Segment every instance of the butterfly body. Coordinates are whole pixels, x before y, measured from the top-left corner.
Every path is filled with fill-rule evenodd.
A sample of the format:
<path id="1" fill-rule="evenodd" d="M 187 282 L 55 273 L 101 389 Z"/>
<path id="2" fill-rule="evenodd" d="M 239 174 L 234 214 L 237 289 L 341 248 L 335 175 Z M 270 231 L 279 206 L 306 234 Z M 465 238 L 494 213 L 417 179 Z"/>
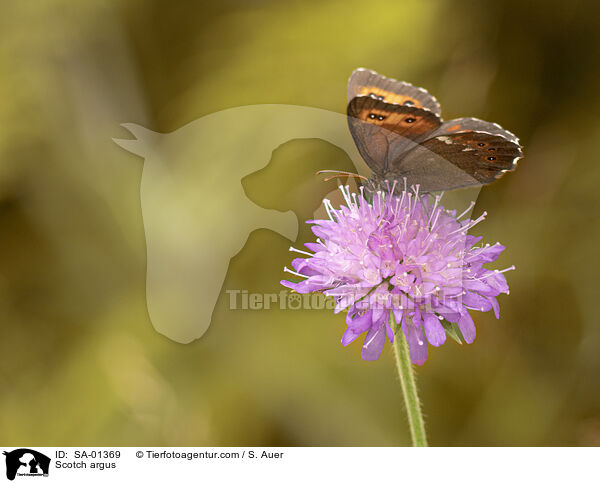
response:
<path id="1" fill-rule="evenodd" d="M 348 86 L 348 105 L 347 112 L 350 131 L 361 155 L 372 171 L 371 183 L 377 185 L 390 181 L 406 179 L 409 185 L 420 185 L 421 191 L 437 191 L 489 184 L 507 172 L 515 169 L 522 152 L 517 137 L 496 124 L 473 118 L 464 118 L 442 121 L 440 106 L 436 99 L 425 90 L 407 83 L 387 78 L 367 69 L 358 69 L 351 75 Z"/>

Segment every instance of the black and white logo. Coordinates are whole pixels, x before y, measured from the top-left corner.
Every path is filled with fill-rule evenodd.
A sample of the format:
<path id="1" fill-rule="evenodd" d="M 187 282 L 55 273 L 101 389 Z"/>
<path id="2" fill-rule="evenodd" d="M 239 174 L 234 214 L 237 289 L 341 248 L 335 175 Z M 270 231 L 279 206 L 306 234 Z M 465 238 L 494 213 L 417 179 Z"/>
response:
<path id="1" fill-rule="evenodd" d="M 26 448 L 20 448 L 9 452 L 4 451 L 6 462 L 6 477 L 10 480 L 14 480 L 16 476 L 48 476 L 51 459 L 38 451 Z"/>

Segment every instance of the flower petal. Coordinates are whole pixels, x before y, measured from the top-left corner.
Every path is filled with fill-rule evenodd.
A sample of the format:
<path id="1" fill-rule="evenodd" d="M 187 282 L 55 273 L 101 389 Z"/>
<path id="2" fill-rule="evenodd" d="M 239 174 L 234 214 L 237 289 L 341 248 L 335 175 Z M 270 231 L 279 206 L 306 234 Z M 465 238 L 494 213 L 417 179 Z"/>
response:
<path id="1" fill-rule="evenodd" d="M 509 289 L 505 276 L 501 272 L 496 272 L 489 276 L 485 279 L 488 284 L 495 289 L 502 293 L 508 293 Z"/>
<path id="2" fill-rule="evenodd" d="M 495 245 L 474 250 L 472 253 L 479 259 L 487 262 L 491 262 L 496 260 L 500 254 L 506 247 L 498 243 L 495 244 Z"/>
<path id="3" fill-rule="evenodd" d="M 347 323 L 349 327 L 354 331 L 361 333 L 369 329 L 372 325 L 372 311 L 368 310 L 362 314 L 357 315 L 349 320 L 347 318 Z"/>
<path id="4" fill-rule="evenodd" d="M 297 286 L 298 282 L 293 282 L 285 280 L 280 280 L 280 284 L 284 286 L 293 290 L 295 290 L 296 286 Z"/>
<path id="5" fill-rule="evenodd" d="M 458 321 L 458 325 L 465 340 L 468 344 L 472 343 L 474 341 L 476 334 L 476 328 L 474 323 L 469 313 L 465 310 Z"/>
<path id="6" fill-rule="evenodd" d="M 394 343 L 395 338 L 395 334 L 394 331 L 388 322 L 385 323 L 386 333 L 388 338 L 390 342 L 390 343 Z"/>
<path id="7" fill-rule="evenodd" d="M 297 258 L 292 261 L 292 266 L 298 273 L 309 276 L 322 274 L 321 272 L 310 266 L 311 259 L 301 258 Z"/>
<path id="8" fill-rule="evenodd" d="M 484 312 L 486 312 L 492 309 L 492 305 L 488 299 L 474 292 L 467 292 L 462 299 L 463 303 L 466 307 Z"/>
<path id="9" fill-rule="evenodd" d="M 385 341 L 385 336 L 386 332 L 383 323 L 377 327 L 371 328 L 367 334 L 362 348 L 361 355 L 362 359 L 366 361 L 372 361 L 376 360 L 380 357 Z"/>
<path id="10" fill-rule="evenodd" d="M 431 344 L 437 347 L 445 343 L 446 337 L 446 333 L 438 317 L 433 314 L 429 313 L 425 313 L 423 316 L 425 333 L 430 344 Z"/>
<path id="11" fill-rule="evenodd" d="M 360 336 L 362 332 L 358 331 L 355 331 L 350 328 L 347 328 L 343 335 L 341 342 L 343 346 L 347 346 L 348 345 L 355 340 Z"/>
<path id="12" fill-rule="evenodd" d="M 310 250 L 314 251 L 312 252 L 317 252 L 321 251 L 326 250 L 326 247 L 324 245 L 317 243 L 305 243 L 304 246 Z"/>
<path id="13" fill-rule="evenodd" d="M 402 326 L 404 334 L 407 339 L 411 361 L 418 365 L 423 365 L 427 358 L 427 343 L 421 330 L 416 328 L 410 319 L 405 319 L 405 320 Z"/>
<path id="14" fill-rule="evenodd" d="M 499 304 L 496 299 L 495 297 L 486 297 L 492 306 L 494 313 L 497 319 L 499 319 L 499 310 L 500 312 Z"/>

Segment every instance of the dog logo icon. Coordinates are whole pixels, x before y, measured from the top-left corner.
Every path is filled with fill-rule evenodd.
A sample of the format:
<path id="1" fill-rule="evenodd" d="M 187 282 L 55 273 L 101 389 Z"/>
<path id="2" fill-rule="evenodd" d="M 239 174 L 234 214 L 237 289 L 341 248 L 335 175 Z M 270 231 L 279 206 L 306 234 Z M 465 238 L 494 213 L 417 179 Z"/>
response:
<path id="1" fill-rule="evenodd" d="M 213 310 L 222 288 L 230 261 L 244 246 L 251 232 L 258 229 L 268 229 L 283 236 L 293 243 L 298 234 L 298 220 L 293 211 L 282 212 L 258 206 L 247 197 L 241 182 L 243 178 L 263 168 L 268 164 L 274 150 L 290 140 L 319 138 L 359 157 L 346 126 L 346 116 L 321 109 L 286 105 L 257 105 L 233 108 L 204 116 L 170 133 L 158 133 L 136 124 L 122 124 L 135 137 L 131 139 L 113 139 L 117 145 L 144 159 L 140 190 L 142 213 L 147 246 L 147 272 L 146 285 L 147 305 L 151 321 L 158 332 L 180 343 L 188 343 L 201 337 L 209 327 Z"/>
<path id="2" fill-rule="evenodd" d="M 38 451 L 26 448 L 21 448 L 8 452 L 4 451 L 6 466 L 6 475 L 9 480 L 14 480 L 17 475 L 22 476 L 48 476 L 51 459 Z"/>

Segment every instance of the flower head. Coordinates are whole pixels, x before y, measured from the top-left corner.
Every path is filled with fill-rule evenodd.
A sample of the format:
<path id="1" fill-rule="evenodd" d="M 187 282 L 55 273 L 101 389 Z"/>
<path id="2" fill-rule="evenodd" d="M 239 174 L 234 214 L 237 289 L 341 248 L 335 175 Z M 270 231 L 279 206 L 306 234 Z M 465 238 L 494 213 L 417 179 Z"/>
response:
<path id="1" fill-rule="evenodd" d="M 342 345 L 347 345 L 366 332 L 361 354 L 364 360 L 377 360 L 381 353 L 387 337 L 392 343 L 395 335 L 390 313 L 407 338 L 412 362 L 423 365 L 427 357 L 427 343 L 437 347 L 445 342 L 447 332 L 457 337 L 458 329 L 468 344 L 475 339 L 475 326 L 468 310 L 493 311 L 499 318 L 499 306 L 495 296 L 510 292 L 502 271 L 485 269 L 483 265 L 496 259 L 505 247 L 499 244 L 475 246 L 482 238 L 467 234 L 468 230 L 485 217 L 485 213 L 475 220 L 461 219 L 469 210 L 458 217 L 455 211 L 446 210 L 440 203 L 441 197 L 418 193 L 418 187 L 395 193 L 396 184 L 386 191 L 350 193 L 348 186 L 340 187 L 346 203 L 336 210 L 326 198 L 324 204 L 330 219 L 309 221 L 318 241 L 304 245 L 313 253 L 289 248 L 305 256 L 292 261 L 293 270 L 286 267 L 285 271 L 303 279 L 299 282 L 281 281 L 283 285 L 300 293 L 321 292 L 336 299 L 335 314 L 347 309 L 347 328 L 342 338 Z"/>

